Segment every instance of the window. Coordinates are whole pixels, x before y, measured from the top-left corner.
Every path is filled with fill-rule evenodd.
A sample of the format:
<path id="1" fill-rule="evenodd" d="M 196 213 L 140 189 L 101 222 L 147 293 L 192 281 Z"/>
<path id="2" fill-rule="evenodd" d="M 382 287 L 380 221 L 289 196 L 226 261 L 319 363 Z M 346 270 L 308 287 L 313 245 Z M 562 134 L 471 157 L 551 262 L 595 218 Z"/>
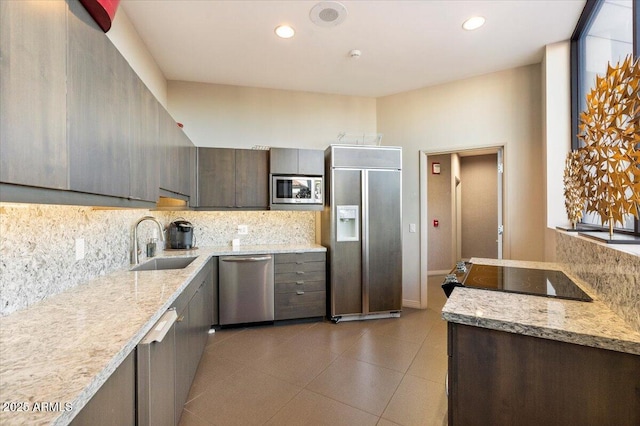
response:
<path id="1" fill-rule="evenodd" d="M 608 63 L 615 64 L 630 54 L 639 57 L 639 28 L 640 0 L 588 0 L 571 40 L 572 105 L 572 149 L 578 149 L 582 143 L 577 136 L 580 113 L 586 109 L 586 96 L 594 87 L 596 75 L 602 75 L 606 73 Z M 632 215 L 628 215 L 622 228 L 618 222 L 616 229 L 618 231 L 640 235 L 639 222 Z M 597 226 L 602 226 L 599 216 L 586 213 L 582 224 Z"/>

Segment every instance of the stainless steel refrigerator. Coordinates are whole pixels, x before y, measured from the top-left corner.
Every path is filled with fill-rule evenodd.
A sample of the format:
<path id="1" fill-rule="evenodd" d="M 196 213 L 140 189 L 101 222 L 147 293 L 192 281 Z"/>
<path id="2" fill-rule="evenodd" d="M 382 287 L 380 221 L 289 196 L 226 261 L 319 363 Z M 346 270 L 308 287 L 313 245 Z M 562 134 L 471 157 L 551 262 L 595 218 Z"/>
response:
<path id="1" fill-rule="evenodd" d="M 325 152 L 325 205 L 322 215 L 322 244 L 327 247 L 328 273 L 328 317 L 335 322 L 341 321 L 400 316 L 402 304 L 402 215 L 401 178 L 402 148 L 352 145 L 331 145 Z"/>

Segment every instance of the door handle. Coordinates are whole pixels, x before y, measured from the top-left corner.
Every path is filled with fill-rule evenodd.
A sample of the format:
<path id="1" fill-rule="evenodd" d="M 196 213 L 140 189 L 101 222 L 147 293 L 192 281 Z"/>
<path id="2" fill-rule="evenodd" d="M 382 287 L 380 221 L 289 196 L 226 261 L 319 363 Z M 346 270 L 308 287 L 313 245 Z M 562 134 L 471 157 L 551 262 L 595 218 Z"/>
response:
<path id="1" fill-rule="evenodd" d="M 296 294 L 298 295 L 302 295 L 306 292 L 302 291 L 296 291 Z"/>

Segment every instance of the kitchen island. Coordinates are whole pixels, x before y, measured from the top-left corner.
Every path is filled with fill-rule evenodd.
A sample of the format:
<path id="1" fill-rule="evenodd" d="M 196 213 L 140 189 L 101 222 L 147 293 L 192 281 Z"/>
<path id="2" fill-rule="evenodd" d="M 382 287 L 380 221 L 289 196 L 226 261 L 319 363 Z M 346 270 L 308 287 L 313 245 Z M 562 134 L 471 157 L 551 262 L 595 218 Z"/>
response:
<path id="1" fill-rule="evenodd" d="M 181 294 L 212 257 L 230 255 L 269 254 L 326 251 L 321 245 L 268 245 L 242 246 L 235 249 L 229 246 L 204 248 L 186 251 L 164 251 L 160 256 L 198 256 L 191 264 L 182 269 L 132 272 L 127 268 L 95 279 L 0 319 L 0 401 L 3 405 L 0 414 L 0 424 L 68 424 L 132 352 L 140 341 Z"/>
<path id="2" fill-rule="evenodd" d="M 471 259 L 471 263 L 541 269 L 562 270 L 592 298 L 593 302 L 586 302 L 470 288 L 455 288 L 442 311 L 443 318 L 449 322 L 449 424 L 530 424 L 638 424 L 640 413 L 640 334 L 601 301 L 591 287 L 556 264 L 484 259 Z"/>

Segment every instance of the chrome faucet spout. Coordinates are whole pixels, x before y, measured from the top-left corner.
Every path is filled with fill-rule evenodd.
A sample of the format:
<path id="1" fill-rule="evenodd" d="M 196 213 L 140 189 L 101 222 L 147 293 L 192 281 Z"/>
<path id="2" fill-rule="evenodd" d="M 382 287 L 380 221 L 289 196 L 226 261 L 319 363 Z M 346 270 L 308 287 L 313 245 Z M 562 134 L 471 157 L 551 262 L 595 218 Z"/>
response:
<path id="1" fill-rule="evenodd" d="M 143 216 L 134 224 L 133 229 L 133 237 L 132 260 L 132 264 L 139 264 L 139 252 L 140 254 L 138 239 L 138 227 L 141 222 L 148 220 L 152 221 L 157 224 L 159 231 L 159 235 L 160 241 L 164 241 L 163 230 L 163 226 L 155 217 L 151 216 Z"/>

